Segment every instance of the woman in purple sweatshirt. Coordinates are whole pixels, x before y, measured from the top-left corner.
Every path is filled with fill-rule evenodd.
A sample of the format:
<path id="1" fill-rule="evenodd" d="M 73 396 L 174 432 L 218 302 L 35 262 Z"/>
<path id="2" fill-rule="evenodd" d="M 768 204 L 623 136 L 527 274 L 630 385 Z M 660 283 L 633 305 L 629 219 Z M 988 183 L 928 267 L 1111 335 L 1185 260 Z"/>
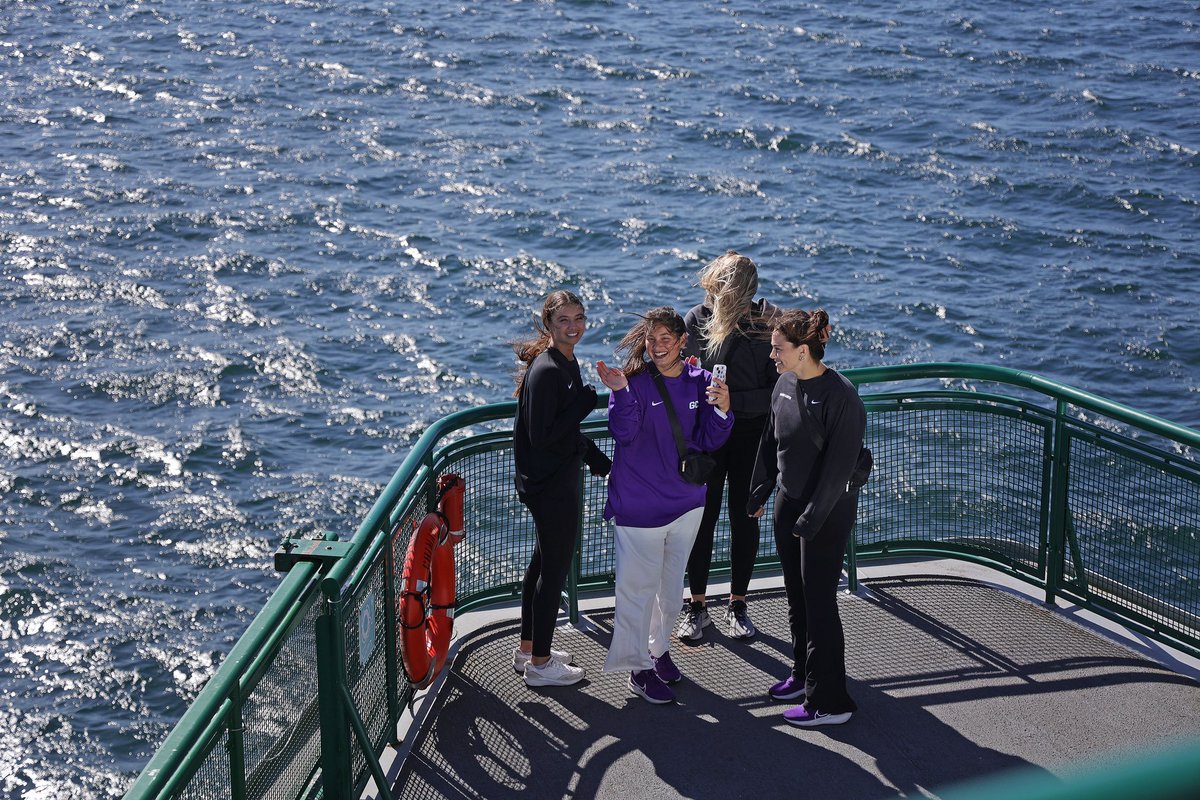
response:
<path id="1" fill-rule="evenodd" d="M 684 363 L 681 354 L 687 338 L 684 320 L 669 306 L 651 310 L 626 335 L 616 350 L 627 353 L 624 370 L 596 364 L 602 381 L 612 391 L 609 403 L 609 427 L 616 444 L 604 518 L 614 520 L 616 569 L 614 632 L 604 671 L 630 671 L 629 689 L 652 703 L 670 703 L 675 697 L 668 685 L 683 677 L 671 659 L 668 647 L 683 587 L 684 571 L 705 506 L 706 487 L 686 481 L 680 472 L 680 457 L 664 399 L 656 381 L 661 379 L 689 450 L 713 451 L 726 442 L 733 425 L 728 388 L 707 371 Z"/>

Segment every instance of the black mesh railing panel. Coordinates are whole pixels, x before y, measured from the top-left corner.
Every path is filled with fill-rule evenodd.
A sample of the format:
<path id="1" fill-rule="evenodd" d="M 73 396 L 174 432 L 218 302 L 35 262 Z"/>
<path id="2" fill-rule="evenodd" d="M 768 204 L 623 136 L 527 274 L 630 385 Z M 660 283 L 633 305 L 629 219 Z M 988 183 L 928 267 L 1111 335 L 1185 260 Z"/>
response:
<path id="1" fill-rule="evenodd" d="M 231 771 L 228 749 L 228 736 L 226 732 L 210 751 L 198 770 L 177 797 L 181 800 L 228 800 L 230 795 Z"/>
<path id="2" fill-rule="evenodd" d="M 495 450 L 477 451 L 457 458 L 441 467 L 441 473 L 452 472 L 465 480 L 464 511 L 465 539 L 455 547 L 457 581 L 457 594 L 460 599 L 484 592 L 518 584 L 529 562 L 534 547 L 534 530 L 532 520 L 516 495 L 513 480 L 511 447 Z"/>
<path id="3" fill-rule="evenodd" d="M 1164 456 L 1148 455 L 1088 438 L 1072 438 L 1070 450 L 1067 553 L 1063 564 L 1065 577 L 1078 589 L 1118 607 L 1141 614 L 1155 624 L 1200 638 L 1200 471 L 1195 463 Z"/>
<path id="4" fill-rule="evenodd" d="M 318 592 L 309 596 L 301 618 L 263 676 L 243 705 L 243 719 L 248 797 L 284 800 L 297 797 L 308 779 L 308 771 L 296 769 L 296 764 L 314 764 L 320 755 L 320 741 L 315 634 L 315 624 L 319 611 Z"/>
<path id="5" fill-rule="evenodd" d="M 607 481 L 591 476 L 586 467 L 583 470 L 583 505 L 580 548 L 581 562 L 581 579 L 585 581 L 606 580 L 615 573 L 614 533 L 611 524 L 603 519 L 607 496 Z M 597 446 L 611 458 L 613 454 L 614 441 L 604 432 L 595 439 Z"/>
<path id="6" fill-rule="evenodd" d="M 861 492 L 856 538 L 860 550 L 894 541 L 961 545 L 993 551 L 1034 569 L 1039 565 L 1041 509 L 1046 430 L 1043 421 L 993 412 L 987 405 L 968 408 L 907 408 L 870 414 L 866 439 L 876 459 L 873 474 Z"/>
<path id="7" fill-rule="evenodd" d="M 351 595 L 343 603 L 343 643 L 345 658 L 344 668 L 354 706 L 370 738 L 370 748 L 373 752 L 390 725 L 387 702 L 388 677 L 387 669 L 386 626 L 388 622 L 385 605 L 385 558 L 380 555 Z M 363 776 L 368 768 L 361 741 L 350 731 L 353 774 Z"/>

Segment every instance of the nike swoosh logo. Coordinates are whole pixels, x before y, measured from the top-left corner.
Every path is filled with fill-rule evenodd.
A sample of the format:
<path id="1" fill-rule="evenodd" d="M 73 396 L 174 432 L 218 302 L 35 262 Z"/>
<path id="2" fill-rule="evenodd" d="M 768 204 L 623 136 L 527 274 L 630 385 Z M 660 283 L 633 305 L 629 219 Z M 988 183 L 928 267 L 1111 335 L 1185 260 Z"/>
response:
<path id="1" fill-rule="evenodd" d="M 794 399 L 793 397 L 785 393 L 780 392 L 780 396 L 790 400 Z"/>
<path id="2" fill-rule="evenodd" d="M 661 401 L 653 402 L 653 400 L 651 405 L 655 407 L 663 404 L 664 401 Z"/>
<path id="3" fill-rule="evenodd" d="M 817 405 L 821 404 L 822 401 L 810 401 L 810 405 Z"/>
<path id="4" fill-rule="evenodd" d="M 568 389 L 572 389 L 573 387 L 573 382 L 569 382 L 571 383 L 568 383 Z"/>

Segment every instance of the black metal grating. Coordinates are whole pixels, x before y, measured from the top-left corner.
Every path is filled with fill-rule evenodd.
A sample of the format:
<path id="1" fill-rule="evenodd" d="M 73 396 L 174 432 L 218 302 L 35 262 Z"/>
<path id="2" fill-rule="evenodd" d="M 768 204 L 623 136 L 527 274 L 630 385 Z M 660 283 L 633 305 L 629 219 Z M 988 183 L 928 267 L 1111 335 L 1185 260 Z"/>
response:
<path id="1" fill-rule="evenodd" d="M 185 787 L 177 796 L 181 800 L 228 800 L 230 794 L 231 770 L 228 748 L 228 733 L 224 732 Z"/>
<path id="2" fill-rule="evenodd" d="M 389 730 L 386 631 L 389 620 L 387 615 L 384 579 L 386 562 L 382 557 L 377 559 L 351 596 L 347 597 L 343 605 L 343 638 L 344 668 L 354 706 L 370 739 L 371 752 L 389 736 Z M 351 745 L 353 775 L 366 775 L 367 763 L 360 740 L 348 726 L 346 734 Z"/>
<path id="3" fill-rule="evenodd" d="M 1042 542 L 1042 491 L 1047 444 L 1046 422 L 1036 418 L 996 412 L 989 406 L 975 405 L 968 408 L 938 407 L 910 407 L 870 414 L 866 439 L 874 454 L 875 468 L 861 494 L 856 539 L 861 552 L 893 542 L 956 546 L 999 554 L 1031 570 L 1038 569 Z"/>
<path id="4" fill-rule="evenodd" d="M 308 598 L 300 619 L 287 638 L 268 669 L 243 705 L 248 797 L 275 800 L 297 797 L 307 782 L 308 774 L 295 769 L 296 764 L 315 763 L 320 753 L 320 738 L 316 662 L 315 625 L 319 610 L 319 593 L 313 592 Z"/>
<path id="5" fill-rule="evenodd" d="M 1071 439 L 1068 498 L 1068 546 L 1063 566 L 1066 579 L 1089 597 L 1145 617 L 1152 625 L 1200 637 L 1200 473 L 1194 462 L 1142 452 L 1089 435 Z"/>

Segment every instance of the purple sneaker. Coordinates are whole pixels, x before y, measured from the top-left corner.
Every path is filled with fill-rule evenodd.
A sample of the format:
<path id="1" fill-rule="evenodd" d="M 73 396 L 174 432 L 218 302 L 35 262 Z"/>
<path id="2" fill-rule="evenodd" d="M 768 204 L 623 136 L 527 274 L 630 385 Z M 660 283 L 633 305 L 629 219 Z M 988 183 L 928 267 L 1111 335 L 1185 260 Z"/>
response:
<path id="1" fill-rule="evenodd" d="M 789 676 L 788 678 L 773 685 L 769 688 L 768 693 L 773 700 L 786 701 L 805 697 L 806 693 L 805 681 L 794 676 Z"/>
<path id="2" fill-rule="evenodd" d="M 660 657 L 651 656 L 655 672 L 662 682 L 668 684 L 674 684 L 678 682 L 683 678 L 682 674 L 673 661 L 668 650 Z"/>
<path id="3" fill-rule="evenodd" d="M 631 691 L 651 703 L 658 704 L 666 704 L 675 701 L 675 696 L 671 689 L 663 683 L 653 668 L 630 673 L 629 686 Z"/>
<path id="4" fill-rule="evenodd" d="M 832 714 L 809 708 L 804 705 L 799 705 L 784 712 L 784 720 L 791 724 L 803 727 L 813 727 L 821 725 L 840 725 L 850 720 L 853 712 L 845 712 Z"/>

